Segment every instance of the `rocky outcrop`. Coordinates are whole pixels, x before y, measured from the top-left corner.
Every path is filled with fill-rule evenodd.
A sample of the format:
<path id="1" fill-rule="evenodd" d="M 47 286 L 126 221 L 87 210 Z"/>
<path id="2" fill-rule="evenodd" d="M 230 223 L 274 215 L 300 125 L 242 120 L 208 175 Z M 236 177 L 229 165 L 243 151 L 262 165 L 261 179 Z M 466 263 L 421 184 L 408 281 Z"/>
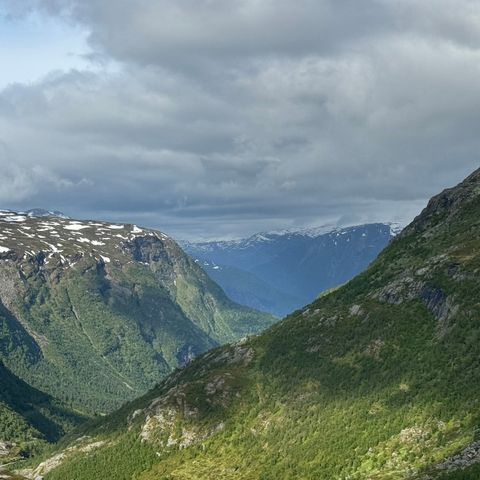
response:
<path id="1" fill-rule="evenodd" d="M 404 302 L 417 299 L 421 301 L 437 320 L 437 337 L 441 338 L 447 334 L 451 326 L 451 322 L 458 312 L 459 308 L 455 301 L 454 297 L 448 295 L 441 289 L 433 285 L 422 279 L 416 278 L 413 276 L 406 275 L 390 283 L 372 295 L 375 298 L 381 302 L 398 305 Z"/>
<path id="2" fill-rule="evenodd" d="M 445 459 L 439 463 L 430 468 L 430 473 L 427 475 L 422 475 L 419 480 L 433 480 L 437 477 L 439 473 L 448 472 L 452 472 L 458 470 L 463 470 L 480 462 L 480 441 L 474 441 L 462 449 L 461 451 L 454 455 Z"/>
<path id="3" fill-rule="evenodd" d="M 467 467 L 480 462 L 480 441 L 476 441 L 471 443 L 463 449 L 457 454 L 453 456 L 446 459 L 437 465 L 436 470 L 452 470 L 463 469 Z"/>
<path id="4" fill-rule="evenodd" d="M 0 460 L 1 458 L 1 457 L 5 457 L 10 454 L 11 449 L 15 447 L 16 445 L 15 443 L 9 442 L 4 441 L 0 440 Z"/>
<path id="5" fill-rule="evenodd" d="M 447 334 L 450 327 L 450 321 L 458 313 L 459 306 L 455 304 L 453 298 L 446 295 L 441 289 L 426 285 L 422 288 L 419 294 L 419 298 L 423 301 L 426 306 L 438 321 L 437 326 L 437 335 L 440 339 Z"/>
<path id="6" fill-rule="evenodd" d="M 85 442 L 89 437 L 81 437 L 74 445 L 69 447 L 57 454 L 40 463 L 35 469 L 27 469 L 19 470 L 18 473 L 30 480 L 36 480 L 41 479 L 51 471 L 60 465 L 66 460 L 76 454 L 88 454 L 105 445 L 108 442 L 104 441 Z"/>

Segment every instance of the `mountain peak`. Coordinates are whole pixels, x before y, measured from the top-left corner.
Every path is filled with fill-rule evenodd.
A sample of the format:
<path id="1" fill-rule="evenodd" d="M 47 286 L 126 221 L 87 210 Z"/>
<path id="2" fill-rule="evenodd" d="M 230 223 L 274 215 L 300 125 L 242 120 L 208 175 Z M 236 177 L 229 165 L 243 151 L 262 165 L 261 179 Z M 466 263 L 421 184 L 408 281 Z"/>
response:
<path id="1" fill-rule="evenodd" d="M 457 212 L 466 205 L 480 197 L 480 167 L 457 185 L 444 190 L 436 196 L 432 197 L 425 208 L 403 232 L 405 234 L 424 232 L 435 227 L 438 222 L 442 223 L 447 222 L 456 215 Z"/>

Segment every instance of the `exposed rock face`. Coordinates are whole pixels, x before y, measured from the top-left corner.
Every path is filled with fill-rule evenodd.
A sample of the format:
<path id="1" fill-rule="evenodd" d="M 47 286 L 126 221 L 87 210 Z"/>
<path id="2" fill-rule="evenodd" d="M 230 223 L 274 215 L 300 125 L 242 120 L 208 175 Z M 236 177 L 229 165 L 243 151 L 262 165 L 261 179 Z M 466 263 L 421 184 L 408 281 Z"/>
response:
<path id="1" fill-rule="evenodd" d="M 155 443 L 160 448 L 168 448 L 172 447 L 185 448 L 193 444 L 205 439 L 223 427 L 206 427 L 194 422 L 200 418 L 199 409 L 187 401 L 188 396 L 186 390 L 180 386 L 171 389 L 164 395 L 154 400 L 150 405 L 143 413 L 145 417 L 140 433 L 140 438 L 144 441 Z M 218 393 L 217 389 L 210 394 Z"/>
<path id="2" fill-rule="evenodd" d="M 480 462 L 480 442 L 476 441 L 478 442 L 473 442 L 466 447 L 460 452 L 452 457 L 446 459 L 439 464 L 435 467 L 439 470 L 452 470 L 463 469 L 467 467 Z"/>
<path id="3" fill-rule="evenodd" d="M 426 307 L 434 316 L 438 322 L 438 337 L 442 337 L 448 332 L 451 321 L 458 312 L 459 308 L 452 296 L 448 296 L 443 290 L 430 284 L 426 280 L 420 279 L 419 276 L 426 273 L 427 269 L 420 273 L 418 271 L 415 277 L 407 274 L 382 288 L 381 290 L 376 292 L 373 296 L 383 302 L 395 305 L 399 305 L 405 301 L 417 299 L 422 301 Z"/>
<path id="4" fill-rule="evenodd" d="M 214 364 L 219 364 L 226 363 L 227 365 L 238 364 L 248 365 L 251 361 L 253 359 L 254 353 L 253 349 L 247 345 L 244 345 L 240 342 L 231 346 L 229 349 L 225 349 L 222 353 L 218 354 L 218 353 L 209 354 L 204 358 L 208 359 L 208 362 Z"/>
<path id="5" fill-rule="evenodd" d="M 7 309 L 11 309 L 20 292 L 22 292 L 24 285 L 21 277 L 21 273 L 13 262 L 0 262 L 0 300 Z"/>
<path id="6" fill-rule="evenodd" d="M 156 237 L 135 237 L 125 246 L 131 250 L 134 260 L 150 264 L 152 262 L 169 261 L 169 256 L 166 250 L 164 243 L 158 242 Z"/>
<path id="7" fill-rule="evenodd" d="M 188 363 L 194 359 L 201 352 L 195 345 L 189 344 L 185 344 L 177 350 L 176 357 L 178 361 L 179 365 L 184 365 Z"/>
<path id="8" fill-rule="evenodd" d="M 85 442 L 89 437 L 83 437 L 74 445 L 67 448 L 61 452 L 40 463 L 35 469 L 28 469 L 20 470 L 19 473 L 28 479 L 35 480 L 41 479 L 52 470 L 62 464 L 67 459 L 76 454 L 87 454 L 103 446 L 108 442 L 105 441 Z"/>
<path id="9" fill-rule="evenodd" d="M 433 314 L 438 321 L 437 332 L 438 337 L 440 338 L 447 334 L 450 326 L 450 322 L 455 316 L 459 310 L 459 306 L 455 304 L 453 298 L 449 297 L 441 290 L 437 288 L 425 286 L 420 293 L 420 297 L 428 308 Z"/>
<path id="10" fill-rule="evenodd" d="M 480 463 L 480 442 L 476 441 L 469 444 L 458 453 L 444 460 L 431 468 L 431 473 L 427 475 L 422 476 L 420 480 L 434 480 L 437 476 L 438 473 L 449 472 L 447 471 L 463 470 L 473 465 Z"/>

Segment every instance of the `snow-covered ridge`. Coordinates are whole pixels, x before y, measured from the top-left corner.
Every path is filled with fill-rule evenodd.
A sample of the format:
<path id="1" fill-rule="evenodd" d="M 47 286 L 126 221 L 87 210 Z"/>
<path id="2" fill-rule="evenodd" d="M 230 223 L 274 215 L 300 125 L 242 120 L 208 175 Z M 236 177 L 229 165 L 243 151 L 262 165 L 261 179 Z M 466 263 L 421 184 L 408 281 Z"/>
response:
<path id="1" fill-rule="evenodd" d="M 24 211 L 18 211 L 18 212 L 6 209 L 0 209 L 0 213 L 9 213 L 13 215 L 16 214 L 23 216 L 34 217 L 56 217 L 66 219 L 70 218 L 62 212 L 55 210 L 52 211 L 41 208 L 34 208 Z"/>
<path id="2" fill-rule="evenodd" d="M 301 237 L 305 237 L 314 239 L 326 235 L 333 235 L 337 236 L 355 233 L 359 229 L 364 229 L 370 225 L 383 225 L 390 229 L 390 235 L 393 237 L 399 234 L 402 229 L 401 224 L 390 222 L 384 222 L 386 223 L 366 224 L 344 227 L 337 227 L 332 224 L 328 224 L 316 227 L 301 229 L 288 229 L 257 233 L 249 237 L 235 240 L 222 240 L 206 242 L 191 242 L 185 241 L 179 243 L 186 248 L 192 247 L 205 253 L 217 250 L 244 249 L 264 243 L 269 243 L 284 238 Z"/>
<path id="3" fill-rule="evenodd" d="M 259 233 L 251 237 L 247 240 L 256 239 L 265 239 L 270 240 L 274 237 L 283 236 L 300 236 L 312 238 L 316 238 L 324 235 L 333 234 L 344 234 L 368 227 L 370 225 L 384 225 L 389 227 L 392 235 L 393 236 L 397 235 L 402 229 L 399 223 L 386 222 L 385 223 L 369 224 L 365 224 L 342 227 L 338 227 L 332 224 L 327 224 L 319 226 L 302 229 L 289 229 Z"/>
<path id="4" fill-rule="evenodd" d="M 113 259 L 121 259 L 126 254 L 124 246 L 126 242 L 130 242 L 137 237 L 144 237 L 153 236 L 165 241 L 168 237 L 164 234 L 158 231 L 141 228 L 136 225 L 128 224 L 119 224 L 96 221 L 83 221 L 55 216 L 36 216 L 29 215 L 24 212 L 14 212 L 0 209 L 0 255 L 7 261 L 14 254 L 16 258 L 35 256 L 42 252 L 46 258 L 45 263 L 49 262 L 52 257 L 59 258 L 64 263 L 70 263 L 68 259 L 75 258 L 85 255 L 90 255 L 108 264 Z"/>

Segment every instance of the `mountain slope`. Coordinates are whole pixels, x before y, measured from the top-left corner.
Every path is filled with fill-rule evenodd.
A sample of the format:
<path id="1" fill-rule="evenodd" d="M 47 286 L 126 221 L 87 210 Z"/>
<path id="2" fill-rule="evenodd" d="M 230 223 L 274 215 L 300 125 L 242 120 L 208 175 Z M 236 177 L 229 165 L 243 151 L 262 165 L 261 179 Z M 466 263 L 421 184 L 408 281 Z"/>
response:
<path id="1" fill-rule="evenodd" d="M 397 233 L 396 226 L 378 223 L 338 229 L 330 227 L 296 231 L 261 233 L 244 240 L 197 243 L 184 243 L 185 250 L 204 265 L 207 271 L 229 294 L 235 300 L 250 306 L 263 309 L 279 315 L 283 315 L 313 300 L 320 292 L 344 283 L 366 268 L 369 264 Z M 232 267 L 236 276 L 232 276 Z"/>
<path id="2" fill-rule="evenodd" d="M 252 272 L 228 265 L 217 265 L 204 260 L 201 264 L 202 267 L 212 279 L 220 285 L 229 297 L 241 304 L 263 311 L 270 312 L 275 315 L 282 316 L 292 311 L 305 303 L 302 299 L 284 291 L 278 289 Z"/>
<path id="3" fill-rule="evenodd" d="M 105 222 L 78 221 L 57 217 L 34 217 L 0 211 L 0 358 L 11 371 L 30 385 L 87 412 L 107 411 L 146 391 L 172 370 L 202 351 L 259 330 L 272 323 L 273 317 L 238 305 L 229 300 L 218 286 L 172 240 L 162 233 L 129 225 L 110 224 Z"/>
<path id="4" fill-rule="evenodd" d="M 68 451 L 60 465 L 50 471 L 44 463 L 36 470 L 50 480 L 104 478 L 112 470 L 115 479 L 255 479 L 389 479 L 438 478 L 445 479 L 476 478 L 480 456 L 479 428 L 480 424 L 480 303 L 480 169 L 462 183 L 432 199 L 420 216 L 396 238 L 367 270 L 346 285 L 294 313 L 256 338 L 210 351 L 165 380 L 149 394 L 87 429 L 90 443 L 100 441 L 90 454 L 81 453 L 82 443 Z"/>
<path id="5" fill-rule="evenodd" d="M 33 388 L 14 375 L 0 362 L 0 463 L 18 455 L 23 452 L 27 452 L 40 441 L 56 441 L 75 425 L 79 424 L 84 418 L 68 409 L 63 405 L 48 395 Z"/>

